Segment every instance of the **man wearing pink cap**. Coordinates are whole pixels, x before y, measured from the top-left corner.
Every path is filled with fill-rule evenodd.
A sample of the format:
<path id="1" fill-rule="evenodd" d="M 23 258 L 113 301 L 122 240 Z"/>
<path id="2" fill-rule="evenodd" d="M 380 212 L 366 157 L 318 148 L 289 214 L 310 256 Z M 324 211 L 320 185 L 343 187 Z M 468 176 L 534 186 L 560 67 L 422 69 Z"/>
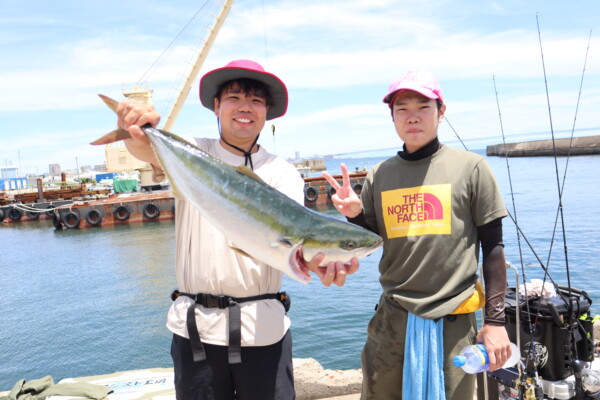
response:
<path id="1" fill-rule="evenodd" d="M 171 352 L 174 361 L 176 396 L 178 400 L 217 399 L 279 400 L 295 398 L 293 377 L 290 320 L 286 313 L 289 306 L 289 298 L 281 290 L 282 272 L 232 250 L 230 241 L 217 230 L 184 198 L 176 198 L 176 274 L 178 290 L 173 293 L 173 303 L 168 314 L 167 328 L 173 332 Z M 285 114 L 288 102 L 287 89 L 280 79 L 264 70 L 258 63 L 248 60 L 236 60 L 203 76 L 200 82 L 200 102 L 217 116 L 220 139 L 196 138 L 192 141 L 213 156 L 231 165 L 246 165 L 267 183 L 302 204 L 304 183 L 296 169 L 283 159 L 267 152 L 257 141 L 265 122 Z M 157 125 L 160 117 L 152 107 L 123 101 L 118 108 L 118 126 L 129 131 L 132 137 L 124 142 L 135 158 L 151 162 L 156 182 L 165 178 L 147 138 L 139 128 L 145 124 Z M 338 262 L 319 267 L 324 255 L 319 254 L 305 265 L 317 274 L 325 285 L 343 285 L 347 274 L 355 273 L 359 265 L 355 258 L 348 265 Z"/>
<path id="2" fill-rule="evenodd" d="M 510 355 L 510 344 L 504 325 L 504 301 L 506 281 L 506 271 L 502 239 L 502 220 L 507 214 L 496 180 L 483 156 L 441 145 L 436 132 L 446 110 L 440 86 L 434 76 L 424 71 L 408 71 L 393 82 L 383 100 L 390 107 L 392 119 L 397 133 L 404 143 L 403 150 L 393 157 L 375 166 L 366 177 L 360 198 L 352 191 L 346 167 L 342 164 L 343 186 L 324 173 L 337 192 L 332 198 L 334 204 L 350 221 L 378 233 L 384 238 L 384 251 L 379 267 L 383 292 L 375 314 L 368 326 L 368 338 L 361 356 L 363 368 L 363 399 L 473 399 L 475 375 L 468 375 L 452 364 L 452 356 L 457 355 L 462 348 L 475 342 L 483 343 L 488 350 L 491 371 L 501 367 Z M 485 292 L 477 281 L 479 245 L 482 249 Z M 483 327 L 477 332 L 475 312 L 485 304 Z"/>

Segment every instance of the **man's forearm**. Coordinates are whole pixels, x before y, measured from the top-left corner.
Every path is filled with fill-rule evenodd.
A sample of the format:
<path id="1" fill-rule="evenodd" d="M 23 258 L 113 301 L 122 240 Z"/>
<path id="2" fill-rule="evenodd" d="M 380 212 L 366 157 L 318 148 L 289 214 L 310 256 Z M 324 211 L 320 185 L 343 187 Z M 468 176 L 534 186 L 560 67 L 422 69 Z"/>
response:
<path id="1" fill-rule="evenodd" d="M 160 165 L 152 148 L 151 145 L 140 145 L 136 144 L 130 139 L 125 139 L 124 143 L 129 153 L 133 155 L 137 160 L 148 162 L 153 165 L 160 168 Z"/>
<path id="2" fill-rule="evenodd" d="M 483 262 L 483 275 L 485 286 L 485 295 L 486 301 L 484 323 L 496 325 L 505 325 L 505 304 L 506 282 L 506 267 L 504 255 L 504 250 L 502 245 L 496 245 L 489 253 Z"/>

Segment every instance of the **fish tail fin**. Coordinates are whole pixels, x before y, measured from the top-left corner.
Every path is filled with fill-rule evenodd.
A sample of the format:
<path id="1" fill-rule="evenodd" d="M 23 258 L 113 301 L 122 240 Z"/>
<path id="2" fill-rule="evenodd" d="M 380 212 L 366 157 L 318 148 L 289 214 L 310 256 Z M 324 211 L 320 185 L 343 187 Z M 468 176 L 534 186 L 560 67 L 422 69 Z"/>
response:
<path id="1" fill-rule="evenodd" d="M 116 113 L 117 111 L 118 103 L 119 102 L 109 97 L 102 94 L 99 94 L 99 96 L 108 107 Z"/>
<path id="2" fill-rule="evenodd" d="M 122 140 L 127 139 L 132 137 L 128 131 L 121 128 L 118 128 L 94 141 L 89 144 L 94 145 L 104 145 L 116 142 Z"/>
<path id="3" fill-rule="evenodd" d="M 89 144 L 94 145 L 104 145 L 126 139 L 131 138 L 131 136 L 128 131 L 118 128 L 94 141 Z M 118 102 L 110 97 L 100 94 L 98 95 L 108 107 L 116 113 L 117 112 Z"/>

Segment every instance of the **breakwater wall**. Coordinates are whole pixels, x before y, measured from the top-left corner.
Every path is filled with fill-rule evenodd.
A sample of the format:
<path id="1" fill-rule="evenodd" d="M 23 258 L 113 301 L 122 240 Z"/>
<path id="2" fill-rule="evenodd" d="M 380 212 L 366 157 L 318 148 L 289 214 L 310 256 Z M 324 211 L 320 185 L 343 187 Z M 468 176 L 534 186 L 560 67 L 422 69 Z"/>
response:
<path id="1" fill-rule="evenodd" d="M 555 156 L 555 150 L 557 156 L 564 156 L 589 155 L 600 154 L 600 135 L 583 137 L 558 139 L 553 140 L 542 140 L 496 144 L 487 146 L 486 153 L 488 156 L 515 157 Z"/>

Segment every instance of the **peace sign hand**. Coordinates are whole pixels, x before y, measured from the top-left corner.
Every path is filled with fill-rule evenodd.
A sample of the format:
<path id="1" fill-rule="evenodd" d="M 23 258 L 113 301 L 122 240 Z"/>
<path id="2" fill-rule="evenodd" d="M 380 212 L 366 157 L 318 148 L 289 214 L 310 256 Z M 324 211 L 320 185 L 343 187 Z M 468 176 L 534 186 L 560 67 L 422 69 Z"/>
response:
<path id="1" fill-rule="evenodd" d="M 347 167 L 343 163 L 339 166 L 341 167 L 343 183 L 341 187 L 338 182 L 327 172 L 322 172 L 323 176 L 336 191 L 336 192 L 331 198 L 332 202 L 338 211 L 347 217 L 352 218 L 358 216 L 362 211 L 362 204 L 360 199 L 351 187 L 349 175 Z"/>

